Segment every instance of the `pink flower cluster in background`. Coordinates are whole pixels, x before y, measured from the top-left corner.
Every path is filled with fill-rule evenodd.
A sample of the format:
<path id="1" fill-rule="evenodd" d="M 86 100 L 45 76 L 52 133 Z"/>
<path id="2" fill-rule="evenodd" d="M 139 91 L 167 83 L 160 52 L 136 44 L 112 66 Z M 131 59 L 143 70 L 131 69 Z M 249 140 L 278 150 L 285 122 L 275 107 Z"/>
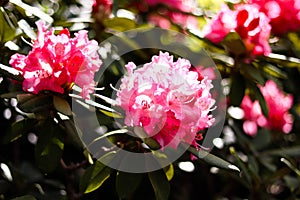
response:
<path id="1" fill-rule="evenodd" d="M 23 85 L 23 90 L 36 94 L 44 90 L 48 90 L 60 93 L 64 93 L 66 88 L 70 87 L 74 82 L 83 89 L 81 95 L 85 98 L 89 98 L 89 94 L 94 91 L 94 73 L 99 70 L 99 68 L 102 63 L 97 52 L 98 48 L 98 43 L 93 40 L 88 40 L 87 31 L 80 31 L 76 33 L 74 38 L 70 38 L 70 32 L 66 29 L 62 30 L 58 35 L 54 35 L 54 28 L 48 31 L 47 28 L 42 21 L 37 22 L 38 32 L 37 38 L 34 42 L 33 47 L 27 56 L 19 54 L 15 54 L 10 58 L 10 63 L 13 67 L 21 72 L 24 78 Z"/>
<path id="2" fill-rule="evenodd" d="M 155 6 L 159 4 L 164 4 L 172 8 L 174 8 L 184 12 L 191 12 L 195 7 L 195 0 L 163 0 L 165 1 L 157 0 L 145 0 L 148 5 L 151 6 Z"/>
<path id="3" fill-rule="evenodd" d="M 215 102 L 211 97 L 210 89 L 214 86 L 206 76 L 199 82 L 198 72 L 190 71 L 191 66 L 190 61 L 180 58 L 174 63 L 173 57 L 166 53 L 160 52 L 158 56 L 153 56 L 151 62 L 145 64 L 140 68 L 136 69 L 136 65 L 131 62 L 126 65 L 128 74 L 122 78 L 120 88 L 117 93 L 117 104 L 126 112 L 125 124 L 129 126 L 141 126 L 149 136 L 157 140 L 159 144 L 163 147 L 169 146 L 175 149 L 181 141 L 196 145 L 197 138 L 201 136 L 196 133 L 213 125 L 214 119 L 210 112 Z"/>
<path id="4" fill-rule="evenodd" d="M 219 43 L 225 38 L 227 34 L 233 31 L 237 32 L 239 34 L 245 45 L 248 53 L 251 55 L 268 55 L 271 50 L 268 41 L 270 34 L 271 27 L 269 24 L 269 20 L 266 15 L 262 12 L 260 12 L 257 6 L 249 4 L 241 4 L 236 6 L 234 10 L 230 10 L 227 5 L 223 5 L 220 11 L 204 29 L 205 37 L 215 43 Z"/>
<path id="5" fill-rule="evenodd" d="M 108 18 L 112 11 L 113 0 L 94 0 L 92 8 L 92 13 L 94 18 L 101 24 L 104 19 Z"/>
<path id="6" fill-rule="evenodd" d="M 292 116 L 288 111 L 292 106 L 293 102 L 293 98 L 291 94 L 286 95 L 279 89 L 275 82 L 268 80 L 264 86 L 260 86 L 260 89 L 266 101 L 267 105 L 269 109 L 269 115 L 267 119 L 262 113 L 260 105 L 257 99 L 253 103 L 248 95 L 245 96 L 241 104 L 241 107 L 244 111 L 244 117 L 245 121 L 243 125 L 243 128 L 246 134 L 253 136 L 257 134 L 257 126 L 274 130 L 280 131 L 284 133 L 288 133 L 291 131 L 293 124 L 293 120 Z"/>
<path id="7" fill-rule="evenodd" d="M 145 2 L 148 6 L 153 7 L 159 5 L 165 5 L 165 7 L 160 7 L 162 8 L 157 9 L 157 13 L 150 13 L 148 16 L 148 21 L 153 24 L 162 28 L 166 29 L 170 28 L 172 23 L 177 24 L 183 27 L 184 28 L 193 29 L 197 29 L 198 27 L 198 21 L 196 17 L 181 12 L 193 12 L 196 6 L 195 7 L 196 2 L 193 0 L 169 0 L 165 1 L 151 0 L 145 0 Z"/>
<path id="8" fill-rule="evenodd" d="M 270 20 L 270 23 L 272 27 L 272 33 L 275 35 L 283 35 L 288 32 L 291 31 L 295 31 L 299 30 L 300 26 L 300 0 L 248 0 L 248 2 L 254 4 L 258 5 L 260 10 L 266 14 Z"/>

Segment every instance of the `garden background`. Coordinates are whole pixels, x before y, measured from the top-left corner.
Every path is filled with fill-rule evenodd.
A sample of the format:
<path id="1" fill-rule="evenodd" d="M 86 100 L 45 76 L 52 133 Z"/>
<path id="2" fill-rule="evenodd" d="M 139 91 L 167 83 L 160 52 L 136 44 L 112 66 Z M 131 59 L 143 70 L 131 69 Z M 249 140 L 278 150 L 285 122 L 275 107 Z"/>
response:
<path id="1" fill-rule="evenodd" d="M 299 122 L 300 72 L 300 0 L 216 0 L 167 0 L 163 1 L 149 0 L 98 0 L 94 1 L 68 0 L 1 0 L 0 9 L 0 199 L 32 200 L 37 199 L 194 199 L 300 199 L 300 129 Z M 183 84 L 202 84 L 195 97 L 184 100 L 180 106 L 196 101 L 193 108 L 200 109 L 201 117 L 177 118 L 175 111 L 168 110 L 166 124 L 162 125 L 166 135 L 151 135 L 146 127 L 148 118 L 140 118 L 136 125 L 135 116 L 145 116 L 159 124 L 160 118 L 156 119 L 155 112 L 142 113 L 153 105 L 141 101 L 142 111 L 132 107 L 129 111 L 123 104 L 130 77 L 145 77 L 149 74 L 168 76 L 162 72 L 153 73 L 160 61 L 168 62 L 170 67 L 182 76 Z M 164 160 L 169 160 L 168 154 L 155 151 L 173 138 L 172 131 L 178 121 L 184 124 L 193 120 L 197 121 L 196 131 L 189 126 L 184 128 L 185 132 L 178 142 L 172 143 L 172 150 L 188 144 L 180 157 L 160 169 L 136 173 L 120 170 L 107 165 L 114 158 L 116 151 L 101 141 L 107 140 L 122 149 L 141 154 L 149 151 Z M 81 113 L 92 112 L 99 123 L 97 129 L 83 131 L 79 125 L 89 125 L 89 116 Z M 201 143 L 210 134 L 215 135 L 210 146 L 206 146 Z M 217 123 L 223 128 L 213 134 L 207 131 Z M 136 69 L 128 62 L 132 62 L 139 66 L 148 63 L 142 67 L 145 71 Z M 171 86 L 177 85 L 176 78 L 168 80 Z M 121 79 L 125 85 L 118 88 L 114 87 Z M 196 56 L 201 66 L 193 63 Z M 142 34 L 142 40 L 134 39 Z M 178 58 L 190 60 L 190 64 Z M 150 65 L 150 72 L 145 69 Z M 196 113 L 192 108 L 189 113 Z M 131 126 L 128 115 L 132 118 Z M 156 104 L 162 104 L 158 99 Z"/>

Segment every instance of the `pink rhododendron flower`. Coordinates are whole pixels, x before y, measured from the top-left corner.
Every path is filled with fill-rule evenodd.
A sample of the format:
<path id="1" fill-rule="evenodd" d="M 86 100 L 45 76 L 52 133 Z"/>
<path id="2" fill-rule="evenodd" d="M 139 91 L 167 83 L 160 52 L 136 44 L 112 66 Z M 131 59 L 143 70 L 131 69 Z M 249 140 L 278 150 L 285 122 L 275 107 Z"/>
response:
<path id="1" fill-rule="evenodd" d="M 177 12 L 169 12 L 169 11 L 165 13 L 163 14 L 165 15 L 151 14 L 148 16 L 148 21 L 152 24 L 164 29 L 168 29 L 171 27 L 172 23 L 182 26 L 183 28 L 192 29 L 197 29 L 198 27 L 198 19 L 193 16 L 188 15 Z"/>
<path id="2" fill-rule="evenodd" d="M 92 8 L 92 12 L 93 16 L 98 22 L 102 22 L 104 19 L 108 18 L 112 11 L 113 0 L 94 0 Z"/>
<path id="3" fill-rule="evenodd" d="M 196 145 L 196 141 L 198 137 L 198 131 L 202 130 L 209 127 L 213 124 L 214 119 L 210 112 L 215 102 L 211 97 L 210 90 L 213 86 L 210 81 L 206 76 L 200 81 L 198 79 L 198 73 L 190 70 L 191 66 L 190 61 L 180 58 L 174 63 L 173 57 L 167 53 L 161 53 L 157 56 L 153 56 L 151 62 L 144 64 L 141 68 L 137 69 L 135 64 L 131 62 L 126 65 L 128 74 L 122 78 L 120 88 L 117 93 L 117 105 L 121 107 L 126 113 L 125 124 L 129 126 L 141 126 L 149 136 L 157 140 L 159 144 L 163 147 L 168 145 L 175 149 L 181 141 Z"/>
<path id="4" fill-rule="evenodd" d="M 215 43 L 221 42 L 229 32 L 233 31 L 237 32 L 243 41 L 246 47 L 247 51 L 250 55 L 267 55 L 271 52 L 268 41 L 270 34 L 271 27 L 269 24 L 269 20 L 265 14 L 259 11 L 257 6 L 248 4 L 240 4 L 235 7 L 235 10 L 230 10 L 227 5 L 223 5 L 218 15 L 214 17 L 210 23 L 203 30 L 205 37 Z"/>
<path id="5" fill-rule="evenodd" d="M 10 64 L 21 72 L 24 78 L 22 85 L 24 90 L 36 94 L 44 90 L 50 90 L 59 93 L 64 93 L 74 82 L 83 89 L 81 95 L 85 98 L 89 98 L 89 94 L 92 93 L 95 85 L 94 80 L 94 74 L 99 68 L 102 63 L 97 52 L 98 48 L 98 43 L 93 40 L 88 40 L 87 31 L 80 31 L 76 33 L 74 38 L 70 38 L 70 32 L 66 29 L 62 30 L 58 35 L 54 35 L 54 28 L 48 31 L 43 22 L 37 22 L 38 32 L 37 38 L 34 42 L 33 47 L 27 56 L 18 54 L 13 55 L 10 60 Z"/>
<path id="6" fill-rule="evenodd" d="M 196 1 L 192 0 L 169 0 L 165 1 L 151 0 L 145 0 L 142 3 L 139 1 L 136 6 L 140 12 L 148 14 L 147 19 L 152 25 L 158 26 L 165 29 L 169 29 L 173 23 L 179 25 L 185 29 L 198 29 L 198 22 L 197 18 L 193 16 L 185 13 L 193 12 L 196 7 Z M 152 8 L 159 5 L 163 5 L 160 8 L 154 8 L 155 12 L 151 12 L 147 13 L 150 9 L 148 8 Z"/>
<path id="7" fill-rule="evenodd" d="M 293 97 L 290 95 L 284 95 L 282 91 L 278 88 L 275 82 L 270 80 L 266 82 L 265 86 L 260 86 L 260 89 L 266 101 L 267 105 L 269 109 L 269 115 L 267 119 L 264 115 L 263 116 L 259 102 L 256 99 L 253 103 L 249 96 L 245 96 L 241 104 L 241 107 L 244 111 L 244 117 L 245 121 L 243 125 L 243 128 L 246 134 L 253 136 L 257 134 L 257 126 L 261 127 L 280 131 L 284 133 L 288 133 L 291 131 L 293 124 L 293 119 L 291 115 L 287 112 L 292 106 L 293 101 Z"/>
<path id="8" fill-rule="evenodd" d="M 300 0 L 248 0 L 249 3 L 252 3 L 258 5 L 261 11 L 265 13 L 270 19 L 270 23 L 272 27 L 272 33 L 279 36 L 284 34 L 290 31 L 296 31 L 300 29 Z"/>
<path id="9" fill-rule="evenodd" d="M 163 0 L 165 1 L 157 0 L 145 0 L 148 5 L 151 6 L 155 6 L 159 4 L 163 4 L 169 6 L 169 7 L 177 9 L 184 12 L 190 12 L 194 10 L 195 8 L 195 4 L 196 4 L 195 0 Z"/>

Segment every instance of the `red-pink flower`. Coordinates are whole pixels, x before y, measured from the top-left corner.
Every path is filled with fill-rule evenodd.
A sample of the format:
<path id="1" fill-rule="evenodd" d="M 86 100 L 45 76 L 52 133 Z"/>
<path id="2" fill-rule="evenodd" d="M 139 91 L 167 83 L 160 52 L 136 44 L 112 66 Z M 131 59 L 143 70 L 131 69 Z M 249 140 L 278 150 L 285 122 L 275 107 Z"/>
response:
<path id="1" fill-rule="evenodd" d="M 266 82 L 265 86 L 260 86 L 260 89 L 266 101 L 269 110 L 268 119 L 263 115 L 261 109 L 259 102 L 256 99 L 253 103 L 249 96 L 245 96 L 241 104 L 241 107 L 244 111 L 244 117 L 245 121 L 243 125 L 243 128 L 246 134 L 254 136 L 257 132 L 257 126 L 258 126 L 283 132 L 284 133 L 288 133 L 291 131 L 293 124 L 293 120 L 292 115 L 287 112 L 292 106 L 293 98 L 290 94 L 286 95 L 279 89 L 275 82 L 270 80 Z"/>
<path id="2" fill-rule="evenodd" d="M 196 17 L 178 12 L 168 11 L 166 11 L 163 15 L 161 14 L 149 14 L 148 19 L 149 22 L 154 25 L 164 29 L 168 29 L 171 27 L 172 23 L 182 26 L 185 29 L 197 29 L 198 27 L 198 21 Z"/>
<path id="3" fill-rule="evenodd" d="M 204 29 L 204 36 L 216 44 L 222 41 L 228 33 L 233 31 L 238 33 L 245 45 L 248 53 L 251 55 L 266 55 L 270 53 L 270 49 L 268 41 L 270 34 L 270 29 L 269 20 L 264 13 L 260 12 L 257 6 L 248 4 L 241 4 L 236 6 L 234 10 L 230 10 L 227 5 L 223 5 L 220 11 Z"/>
<path id="4" fill-rule="evenodd" d="M 148 14 L 147 19 L 150 23 L 156 26 L 158 26 L 165 29 L 169 29 L 173 23 L 181 26 L 185 29 L 198 29 L 198 22 L 197 18 L 191 15 L 185 13 L 190 13 L 194 11 L 196 7 L 195 4 L 197 3 L 193 0 L 169 0 L 165 1 L 151 0 L 146 0 L 144 1 L 145 5 L 144 6 L 140 6 L 141 2 L 137 3 L 137 8 L 143 13 L 148 12 L 150 9 L 149 8 L 160 5 L 162 5 L 161 7 L 154 9 L 156 11 L 147 13 Z"/>
<path id="5" fill-rule="evenodd" d="M 272 27 L 272 33 L 279 36 L 284 34 L 290 31 L 296 31 L 300 29 L 300 0 L 248 0 L 249 3 L 252 3 L 258 5 L 261 11 L 265 13 L 270 19 L 270 23 Z"/>
<path id="6" fill-rule="evenodd" d="M 113 0 L 94 0 L 92 8 L 92 13 L 94 17 L 98 22 L 102 22 L 105 18 L 108 18 L 112 11 Z"/>
<path id="7" fill-rule="evenodd" d="M 209 127 L 213 124 L 214 119 L 210 113 L 215 102 L 211 97 L 210 90 L 213 86 L 210 81 L 206 76 L 200 81 L 198 79 L 198 73 L 190 70 L 191 65 L 189 61 L 181 58 L 174 62 L 173 57 L 167 53 L 161 53 L 157 56 L 152 56 L 152 62 L 144 64 L 141 68 L 137 69 L 135 64 L 131 62 L 126 65 L 128 73 L 122 78 L 120 88 L 117 93 L 117 103 L 126 113 L 125 124 L 129 126 L 141 126 L 149 136 L 157 140 L 159 144 L 163 147 L 169 146 L 175 149 L 181 141 L 191 144 L 195 144 L 198 131 Z"/>
<path id="8" fill-rule="evenodd" d="M 75 83 L 83 89 L 81 95 L 85 98 L 89 98 L 89 94 L 92 92 L 95 85 L 94 80 L 94 74 L 99 68 L 102 63 L 97 52 L 98 48 L 97 42 L 93 40 L 88 40 L 87 31 L 80 31 L 76 33 L 74 38 L 70 38 L 70 32 L 66 29 L 62 30 L 58 35 L 54 35 L 54 28 L 48 31 L 43 22 L 37 22 L 38 32 L 37 38 L 34 42 L 32 49 L 27 56 L 18 54 L 13 55 L 10 60 L 10 64 L 21 72 L 24 78 L 23 85 L 23 90 L 37 94 L 41 91 L 48 90 L 60 93 L 64 93 L 66 88 Z"/>
<path id="9" fill-rule="evenodd" d="M 163 4 L 169 7 L 177 9 L 180 11 L 186 12 L 190 12 L 194 10 L 195 8 L 195 1 L 193 0 L 163 0 L 165 1 L 157 0 L 145 0 L 148 5 L 151 6 L 155 6 L 159 4 Z"/>

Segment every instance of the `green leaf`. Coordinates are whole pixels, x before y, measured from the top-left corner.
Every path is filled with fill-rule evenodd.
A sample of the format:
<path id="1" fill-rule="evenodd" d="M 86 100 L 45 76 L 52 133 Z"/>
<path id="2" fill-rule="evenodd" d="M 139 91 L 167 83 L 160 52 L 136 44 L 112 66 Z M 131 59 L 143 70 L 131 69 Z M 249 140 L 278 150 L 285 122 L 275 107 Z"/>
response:
<path id="1" fill-rule="evenodd" d="M 123 134 L 128 132 L 128 130 L 126 129 L 120 129 L 112 131 L 111 131 L 104 134 L 94 139 L 88 146 L 90 146 L 94 144 L 95 144 L 95 142 L 99 141 L 113 135 L 119 134 Z"/>
<path id="2" fill-rule="evenodd" d="M 245 87 L 245 81 L 242 75 L 238 73 L 234 73 L 232 77 L 232 82 L 231 84 L 229 96 L 230 102 L 233 106 L 240 106 L 241 103 L 244 97 L 246 85 Z"/>
<path id="3" fill-rule="evenodd" d="M 239 56 L 246 54 L 247 50 L 243 42 L 238 33 L 234 32 L 231 32 L 223 39 L 222 44 L 227 51 L 228 52 L 231 54 L 233 54 L 238 57 Z"/>
<path id="4" fill-rule="evenodd" d="M 72 115 L 72 111 L 70 106 L 68 102 L 63 98 L 58 96 L 53 96 L 53 100 L 54 108 L 58 111 L 65 115 L 70 116 Z"/>
<path id="5" fill-rule="evenodd" d="M 270 155 L 284 157 L 289 156 L 291 157 L 300 156 L 300 146 L 293 146 L 293 147 L 276 149 L 272 150 L 265 151 L 261 154 L 266 155 Z"/>
<path id="6" fill-rule="evenodd" d="M 58 125 L 48 119 L 48 121 L 42 124 L 39 130 L 38 139 L 35 149 L 35 152 L 36 162 L 39 167 L 43 172 L 47 173 L 53 171 L 58 165 L 62 156 L 62 154 L 64 147 L 64 134 Z"/>
<path id="7" fill-rule="evenodd" d="M 27 133 L 31 130 L 32 130 L 33 126 L 36 124 L 36 120 L 34 119 L 25 118 L 25 119 L 15 122 L 14 122 L 5 134 L 5 135 L 2 141 L 5 144 L 12 142 L 23 136 L 23 135 Z"/>
<path id="8" fill-rule="evenodd" d="M 157 200 L 167 200 L 169 196 L 170 190 L 170 185 L 166 176 L 163 170 L 156 170 L 158 171 L 149 172 L 148 175 L 150 181 L 154 190 L 155 195 Z"/>
<path id="9" fill-rule="evenodd" d="M 114 158 L 116 152 L 111 152 L 106 154 L 99 159 L 101 161 L 97 161 L 87 169 L 81 178 L 80 183 L 80 191 L 84 192 L 85 193 L 89 193 L 96 190 L 97 189 L 108 179 L 112 171 L 112 169 L 108 167 L 101 162 L 102 160 L 104 163 L 108 162 Z"/>
<path id="10" fill-rule="evenodd" d="M 236 161 L 238 166 L 240 167 L 242 171 L 242 175 L 244 175 L 248 183 L 251 184 L 252 182 L 252 178 L 250 174 L 250 172 L 248 168 L 245 164 L 240 158 L 236 152 L 234 148 L 235 147 L 230 147 L 229 150 L 230 150 L 230 154 L 233 155 Z"/>
<path id="11" fill-rule="evenodd" d="M 21 81 L 19 82 L 23 81 L 23 77 L 19 71 L 11 67 L 9 67 L 0 63 L 0 73 L 9 78 L 11 78 L 17 81 Z"/>
<path id="12" fill-rule="evenodd" d="M 241 171 L 236 166 L 218 157 L 203 150 L 197 150 L 196 148 L 192 147 L 188 147 L 188 151 L 189 151 L 196 156 L 209 164 L 213 165 L 220 168 L 232 170 L 237 171 Z"/>
<path id="13" fill-rule="evenodd" d="M 36 34 L 27 22 L 27 21 L 23 19 L 18 22 L 19 28 L 21 28 L 23 31 L 30 39 L 35 40 L 36 38 Z"/>
<path id="14" fill-rule="evenodd" d="M 26 93 L 23 91 L 14 91 L 16 92 L 12 92 L 1 94 L 0 97 L 3 98 L 9 98 L 7 99 L 12 98 L 17 98 L 17 95 L 24 94 Z"/>
<path id="15" fill-rule="evenodd" d="M 36 198 L 30 195 L 24 195 L 26 196 L 17 197 L 11 200 L 36 200 Z"/>
<path id="16" fill-rule="evenodd" d="M 123 118 L 123 116 L 117 113 L 107 111 L 100 109 L 98 110 L 107 116 L 113 118 Z"/>
<path id="17" fill-rule="evenodd" d="M 16 30 L 14 26 L 10 20 L 8 15 L 7 15 L 5 11 L 1 6 L 0 8 L 0 42 L 3 43 L 8 42 L 6 41 L 11 41 L 16 35 Z"/>
<path id="18" fill-rule="evenodd" d="M 140 173 L 131 173 L 123 172 L 119 171 L 116 178 L 116 190 L 118 194 L 119 198 L 123 199 L 124 198 L 128 197 L 128 196 L 133 194 L 134 192 L 138 187 L 142 180 L 144 176 L 144 174 Z"/>
<path id="19" fill-rule="evenodd" d="M 249 85 L 251 90 L 253 94 L 259 102 L 261 109 L 263 114 L 268 118 L 268 115 L 269 109 L 263 95 L 262 94 L 260 90 L 257 86 L 258 85 L 250 84 Z"/>
<path id="20" fill-rule="evenodd" d="M 296 173 L 300 179 L 300 170 L 295 167 L 293 163 L 291 163 L 288 159 L 284 158 L 281 158 L 280 161 L 287 165 L 294 173 L 295 171 L 295 175 Z"/>
<path id="21" fill-rule="evenodd" d="M 263 59 L 265 61 L 277 64 L 278 65 L 284 67 L 288 67 L 292 68 L 297 67 L 295 68 L 300 68 L 300 59 L 292 57 L 288 57 L 284 55 L 276 54 L 272 53 L 267 56 L 262 57 L 261 59 Z"/>
<path id="22" fill-rule="evenodd" d="M 21 110 L 28 113 L 33 113 L 48 109 L 50 108 L 53 102 L 52 97 L 53 96 L 46 95 L 42 95 L 24 94 L 19 94 L 21 95 L 17 95 L 18 102 L 18 106 L 20 109 Z"/>
<path id="23" fill-rule="evenodd" d="M 36 7 L 34 7 L 24 3 L 20 0 L 10 0 L 10 3 L 15 4 L 15 5 L 20 7 L 21 8 L 25 10 L 23 11 L 25 11 L 32 14 L 49 23 L 52 24 L 54 20 L 53 19 L 51 16 L 45 13 L 40 9 Z"/>
<path id="24" fill-rule="evenodd" d="M 170 164 L 170 165 L 164 168 L 164 171 L 169 182 L 170 180 L 171 182 L 172 177 L 173 179 L 174 173 L 174 168 L 173 164 Z"/>
<path id="25" fill-rule="evenodd" d="M 136 28 L 136 25 L 134 21 L 127 18 L 115 17 L 113 18 L 112 18 L 104 20 L 103 24 L 108 28 L 110 28 L 114 30 L 121 31 L 121 32 L 129 30 Z"/>
<path id="26" fill-rule="evenodd" d="M 241 73 L 246 77 L 252 81 L 257 84 L 257 83 L 261 85 L 265 85 L 265 81 L 260 71 L 255 67 L 249 64 L 243 64 L 241 67 Z"/>
<path id="27" fill-rule="evenodd" d="M 287 79 L 287 74 L 283 71 L 277 67 L 268 63 L 264 66 L 264 68 L 263 69 L 265 73 L 266 73 L 272 76 L 273 77 L 284 79 Z"/>

